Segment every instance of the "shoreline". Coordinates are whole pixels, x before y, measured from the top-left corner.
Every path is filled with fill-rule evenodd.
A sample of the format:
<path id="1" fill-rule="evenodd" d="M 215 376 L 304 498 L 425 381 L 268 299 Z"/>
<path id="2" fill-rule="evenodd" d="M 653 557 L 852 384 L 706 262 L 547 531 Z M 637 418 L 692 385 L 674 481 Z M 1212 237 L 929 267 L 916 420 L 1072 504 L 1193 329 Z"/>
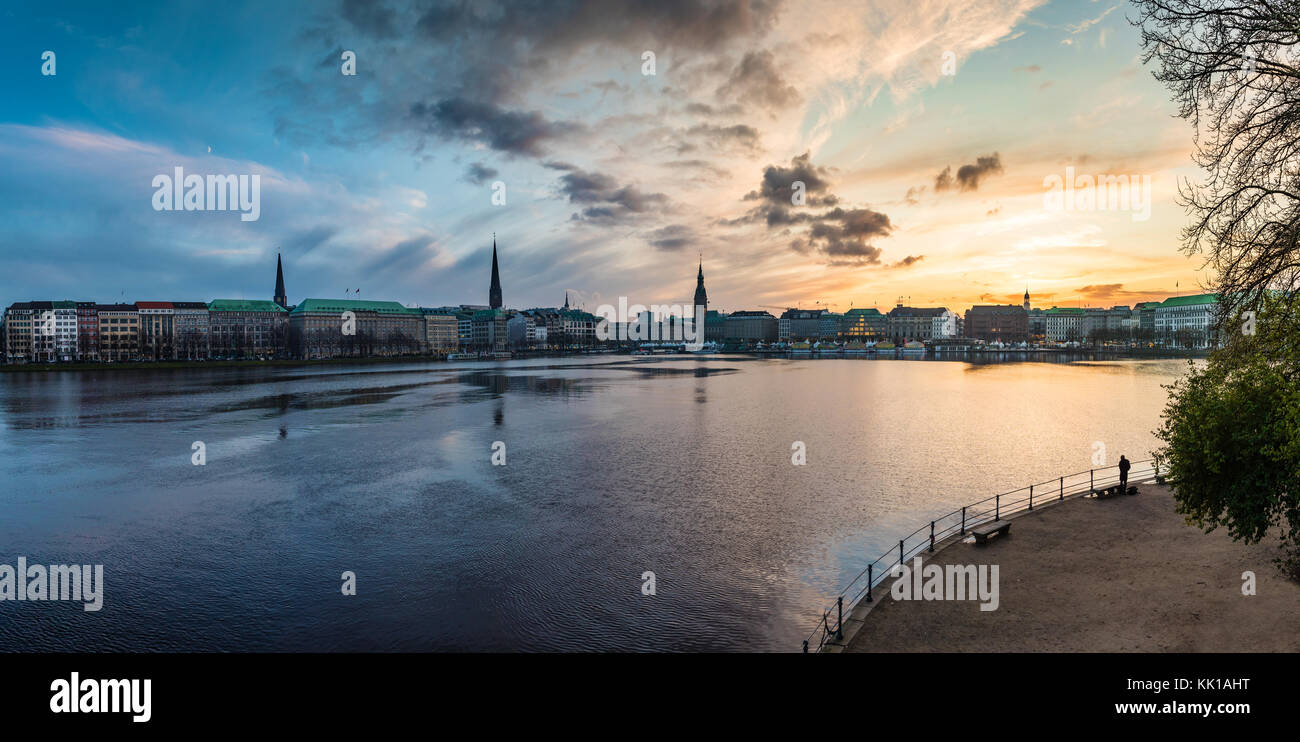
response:
<path id="1" fill-rule="evenodd" d="M 552 358 L 583 357 L 598 355 L 653 359 L 707 358 L 715 356 L 747 356 L 757 359 L 783 358 L 789 360 L 941 360 L 956 361 L 968 358 L 973 362 L 987 359 L 1004 360 L 1009 356 L 1029 360 L 1045 360 L 1034 355 L 1053 359 L 1066 358 L 1073 360 L 1187 360 L 1207 357 L 1205 352 L 1179 352 L 1138 353 L 1111 351 L 1044 349 L 1005 349 L 1000 350 L 911 353 L 907 352 L 851 354 L 840 352 L 798 354 L 787 351 L 723 351 L 704 353 L 685 353 L 671 352 L 639 355 L 626 350 L 561 353 L 555 352 L 526 353 L 507 359 L 482 358 L 449 360 L 445 354 L 390 357 L 311 359 L 176 361 L 82 362 L 32 362 L 21 364 L 0 364 L 0 373 L 45 373 L 65 371 L 116 371 L 278 367 L 285 368 L 348 365 L 393 365 L 415 363 L 465 363 Z"/>

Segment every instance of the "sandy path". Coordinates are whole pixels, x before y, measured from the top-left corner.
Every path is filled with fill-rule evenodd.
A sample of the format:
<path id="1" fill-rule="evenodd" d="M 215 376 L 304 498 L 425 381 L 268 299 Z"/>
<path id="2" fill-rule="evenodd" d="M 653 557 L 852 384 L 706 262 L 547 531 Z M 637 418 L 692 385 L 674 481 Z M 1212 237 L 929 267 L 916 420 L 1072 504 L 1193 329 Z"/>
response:
<path id="1" fill-rule="evenodd" d="M 921 652 L 925 651 L 1194 652 L 1300 652 L 1300 586 L 1282 577 L 1271 562 L 1278 552 L 1276 543 L 1248 546 L 1232 541 L 1224 529 L 1207 534 L 1182 522 L 1167 488 L 1141 483 L 1138 497 L 1071 500 L 1015 519 L 1011 534 L 981 547 L 959 542 L 936 554 L 933 564 L 999 564 L 1000 607 L 983 613 L 975 601 L 896 601 L 889 597 L 890 578 L 875 590 L 876 604 L 850 642 L 848 651 Z M 1248 569 L 1256 574 L 1256 596 L 1242 595 L 1242 573 Z"/>

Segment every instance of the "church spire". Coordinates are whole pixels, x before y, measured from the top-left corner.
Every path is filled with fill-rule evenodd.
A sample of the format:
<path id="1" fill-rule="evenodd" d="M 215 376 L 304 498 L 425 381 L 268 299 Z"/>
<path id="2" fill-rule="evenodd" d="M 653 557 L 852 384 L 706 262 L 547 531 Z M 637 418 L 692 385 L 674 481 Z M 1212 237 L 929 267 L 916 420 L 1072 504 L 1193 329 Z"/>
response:
<path id="1" fill-rule="evenodd" d="M 694 306 L 704 308 L 699 311 L 707 311 L 707 303 L 708 305 L 707 295 L 704 284 L 704 279 L 702 269 L 702 255 L 697 274 L 697 284 L 694 296 Z"/>
<path id="2" fill-rule="evenodd" d="M 277 272 L 274 297 L 273 295 L 273 302 L 283 308 L 287 308 L 287 297 L 286 293 L 281 259 L 279 251 L 277 249 Z"/>
<path id="3" fill-rule="evenodd" d="M 495 234 L 493 234 L 493 249 L 492 258 L 491 281 L 489 291 L 489 306 L 493 309 L 498 309 L 502 307 L 502 291 L 499 274 Z"/>

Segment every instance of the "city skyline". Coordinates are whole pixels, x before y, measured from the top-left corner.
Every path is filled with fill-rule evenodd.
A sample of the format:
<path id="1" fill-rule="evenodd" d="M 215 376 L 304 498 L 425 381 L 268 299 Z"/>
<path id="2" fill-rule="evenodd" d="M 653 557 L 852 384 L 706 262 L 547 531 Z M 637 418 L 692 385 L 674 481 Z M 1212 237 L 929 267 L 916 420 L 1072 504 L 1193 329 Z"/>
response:
<path id="1" fill-rule="evenodd" d="M 899 295 L 922 307 L 1015 303 L 1027 282 L 1038 306 L 1126 305 L 1199 290 L 1199 263 L 1177 252 L 1182 212 L 1172 201 L 1176 177 L 1192 174 L 1185 125 L 1133 53 L 1136 34 L 1115 5 L 1046 4 L 1029 0 L 976 7 L 823 9 L 750 3 L 691 4 L 647 18 L 637 7 L 618 8 L 486 13 L 447 5 L 441 13 L 347 3 L 286 16 L 285 27 L 248 29 L 236 16 L 211 17 L 196 4 L 143 13 L 162 33 L 145 42 L 135 26 L 88 8 L 56 20 L 41 9 L 10 11 L 1 76 L 13 94 L 0 104 L 0 253 L 13 269 L 0 279 L 0 295 L 9 301 L 66 296 L 110 302 L 122 297 L 262 297 L 259 267 L 278 249 L 294 267 L 303 296 L 340 296 L 345 286 L 406 304 L 434 306 L 465 301 L 463 286 L 478 285 L 491 248 L 480 235 L 499 231 L 512 246 L 501 255 L 501 272 L 531 279 L 511 285 L 512 306 L 550 306 L 562 292 L 588 308 L 617 297 L 690 298 L 677 266 L 700 253 L 710 265 L 710 304 L 734 310 L 764 306 L 891 307 Z M 180 167 L 190 173 L 250 173 L 262 176 L 260 217 L 151 209 L 152 179 Z M 1151 177 L 1149 220 L 1123 210 L 1051 212 L 1044 207 L 1044 180 L 1073 171 Z M 59 53 L 57 75 L 40 74 L 45 49 Z M 340 74 L 342 52 L 355 52 L 357 75 Z M 795 180 L 806 188 L 803 207 L 790 201 Z M 495 184 L 504 184 L 505 205 L 493 205 Z"/>

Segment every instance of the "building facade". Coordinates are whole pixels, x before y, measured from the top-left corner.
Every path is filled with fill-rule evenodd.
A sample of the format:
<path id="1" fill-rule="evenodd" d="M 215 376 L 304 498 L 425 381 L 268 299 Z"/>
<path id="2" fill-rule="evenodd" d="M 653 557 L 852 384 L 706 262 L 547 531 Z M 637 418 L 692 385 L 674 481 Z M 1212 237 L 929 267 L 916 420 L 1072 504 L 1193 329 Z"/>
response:
<path id="1" fill-rule="evenodd" d="M 981 340 L 987 343 L 997 342 L 1007 344 L 1022 343 L 1027 341 L 1029 333 L 1029 317 L 1023 306 L 1011 305 L 978 305 L 970 308 L 965 314 L 964 329 L 966 337 Z"/>
<path id="2" fill-rule="evenodd" d="M 424 313 L 419 309 L 406 307 L 397 302 L 360 300 L 307 298 L 302 300 L 287 316 L 290 353 L 296 357 L 312 359 L 343 357 L 381 357 L 417 354 L 427 345 L 427 330 Z"/>
<path id="3" fill-rule="evenodd" d="M 105 361 L 129 361 L 137 359 L 140 354 L 139 338 L 140 334 L 139 314 L 135 304 L 117 303 L 119 304 L 101 304 L 96 307 L 99 324 L 100 358 Z"/>
<path id="4" fill-rule="evenodd" d="M 767 312 L 759 310 L 733 312 L 725 317 L 724 335 L 726 340 L 745 342 L 771 342 L 777 340 L 779 328 L 777 319 Z"/>
<path id="5" fill-rule="evenodd" d="M 288 326 L 288 311 L 273 300 L 249 300 L 217 299 L 209 303 L 209 341 L 213 357 L 238 359 L 275 357 L 287 354 Z"/>

